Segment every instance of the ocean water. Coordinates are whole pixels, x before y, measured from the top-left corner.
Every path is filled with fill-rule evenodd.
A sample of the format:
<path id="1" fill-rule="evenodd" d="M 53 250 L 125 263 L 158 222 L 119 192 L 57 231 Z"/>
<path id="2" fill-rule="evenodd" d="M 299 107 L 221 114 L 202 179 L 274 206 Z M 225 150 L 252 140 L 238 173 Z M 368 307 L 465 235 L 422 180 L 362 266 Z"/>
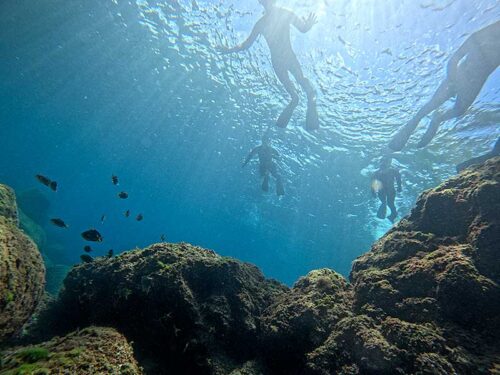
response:
<path id="1" fill-rule="evenodd" d="M 305 73 L 317 90 L 321 130 L 309 133 L 302 129 L 305 119 L 305 95 L 287 130 L 273 128 L 272 143 L 281 155 L 280 168 L 287 194 L 281 198 L 261 191 L 256 160 L 243 170 L 240 163 L 289 101 L 274 75 L 265 43 L 260 39 L 250 51 L 235 55 L 220 56 L 215 46 L 236 44 L 246 37 L 263 10 L 256 0 L 187 1 L 55 0 L 4 0 L 0 1 L 0 181 L 14 187 L 18 193 L 37 187 L 50 201 L 49 217 L 61 217 L 71 226 L 67 229 L 56 228 L 47 222 L 39 223 L 47 233 L 46 249 L 42 249 L 53 264 L 75 264 L 85 244 L 79 233 L 94 226 L 104 235 L 104 243 L 94 246 L 93 256 L 105 255 L 111 247 L 116 253 L 160 241 L 162 233 L 168 241 L 193 243 L 258 265 L 266 275 L 290 284 L 313 268 L 330 267 L 347 276 L 352 262 L 393 225 L 376 217 L 378 201 L 370 197 L 370 175 L 378 168 L 379 158 L 392 135 L 430 98 L 445 75 L 448 58 L 472 32 L 500 19 L 500 3 L 496 0 L 309 0 L 280 2 L 300 15 L 316 12 L 319 22 L 307 35 L 292 31 L 293 44 Z M 403 177 L 403 192 L 396 198 L 401 217 L 408 213 L 420 193 L 454 174 L 456 164 L 489 150 L 500 134 L 500 73 L 497 69 L 464 117 L 444 123 L 434 141 L 424 149 L 414 147 L 428 120 L 424 120 L 407 148 L 393 157 Z M 39 172 L 59 182 L 59 192 L 52 193 L 33 178 Z M 113 173 L 121 178 L 118 188 L 110 182 Z M 127 201 L 116 198 L 119 191 L 129 192 Z M 140 223 L 133 218 L 141 212 L 145 219 Z M 122 214 L 130 209 L 130 219 Z"/>

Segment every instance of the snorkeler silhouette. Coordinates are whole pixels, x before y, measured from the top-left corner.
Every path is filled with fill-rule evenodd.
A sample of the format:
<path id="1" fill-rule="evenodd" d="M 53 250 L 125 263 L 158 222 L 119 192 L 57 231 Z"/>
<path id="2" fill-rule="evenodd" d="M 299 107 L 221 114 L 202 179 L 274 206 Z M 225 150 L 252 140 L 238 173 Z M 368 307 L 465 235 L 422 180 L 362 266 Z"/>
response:
<path id="1" fill-rule="evenodd" d="M 422 119 L 429 114 L 437 109 L 449 99 L 456 97 L 456 101 L 454 107 L 443 113 L 435 113 L 426 132 L 417 147 L 423 147 L 430 143 L 442 122 L 462 116 L 473 103 L 488 78 L 500 64 L 500 21 L 496 22 L 472 34 L 454 54 L 448 62 L 447 77 L 441 84 L 431 100 L 420 109 L 413 119 L 408 122 L 394 137 L 388 146 L 395 151 L 401 151 Z"/>
<path id="2" fill-rule="evenodd" d="M 391 213 L 387 218 L 393 223 L 397 215 L 397 210 L 395 206 L 395 196 L 396 198 L 395 182 L 397 182 L 397 191 L 401 193 L 402 189 L 401 175 L 398 170 L 391 166 L 391 157 L 385 156 L 381 159 L 379 171 L 378 169 L 372 177 L 371 186 L 372 195 L 379 198 L 381 202 L 380 208 L 377 213 L 377 217 L 381 219 L 385 219 L 387 215 L 387 206 L 389 206 Z"/>
<path id="3" fill-rule="evenodd" d="M 238 46 L 228 49 L 223 47 L 222 52 L 227 53 L 239 52 L 250 48 L 259 35 L 263 35 L 269 47 L 271 55 L 271 61 L 277 77 L 291 97 L 291 101 L 280 115 L 277 121 L 277 126 L 284 128 L 287 127 L 293 113 L 299 102 L 299 97 L 295 85 L 291 80 L 289 74 L 291 74 L 306 93 L 308 102 L 306 120 L 306 129 L 309 130 L 319 129 L 319 123 L 316 102 L 316 92 L 310 81 L 305 77 L 299 62 L 292 48 L 290 37 L 291 25 L 294 25 L 300 32 L 305 33 L 309 31 L 317 22 L 316 16 L 311 13 L 308 18 L 301 19 L 292 12 L 276 6 L 275 4 L 276 0 L 258 0 L 265 9 L 265 13 L 262 17 L 255 25 L 248 39 Z"/>
<path id="4" fill-rule="evenodd" d="M 460 164 L 456 167 L 458 173 L 475 164 L 481 164 L 494 157 L 500 156 L 500 138 L 498 138 L 494 146 L 493 150 L 485 154 L 475 158 L 470 159 Z"/>
<path id="5" fill-rule="evenodd" d="M 262 140 L 262 144 L 252 149 L 244 161 L 242 167 L 245 167 L 252 158 L 258 155 L 259 161 L 259 170 L 260 174 L 263 179 L 262 187 L 262 191 L 269 192 L 269 177 L 270 173 L 276 180 L 276 194 L 282 197 L 285 193 L 281 176 L 278 174 L 276 164 L 274 160 L 279 158 L 278 152 L 270 145 L 270 141 L 267 135 L 265 135 Z"/>

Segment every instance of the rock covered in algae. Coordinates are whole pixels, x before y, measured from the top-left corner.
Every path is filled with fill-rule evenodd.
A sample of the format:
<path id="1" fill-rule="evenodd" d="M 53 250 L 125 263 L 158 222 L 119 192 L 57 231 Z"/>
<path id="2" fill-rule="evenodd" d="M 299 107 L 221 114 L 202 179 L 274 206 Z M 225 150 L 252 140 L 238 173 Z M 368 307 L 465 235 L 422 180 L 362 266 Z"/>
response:
<path id="1" fill-rule="evenodd" d="M 0 185 L 0 344 L 19 331 L 23 325 L 30 317 L 43 295 L 45 279 L 45 270 L 42 258 L 36 246 L 17 226 L 17 219 L 15 199 L 13 192 L 7 187 Z"/>
<path id="2" fill-rule="evenodd" d="M 59 303 L 63 307 L 64 321 L 75 326 L 84 326 L 88 324 L 111 325 L 135 342 L 146 354 L 155 357 L 164 373 L 211 373 L 226 374 L 253 357 L 258 347 L 259 316 L 286 288 L 275 281 L 267 280 L 255 266 L 217 255 L 211 251 L 185 244 L 157 244 L 143 250 L 132 251 L 113 258 L 96 260 L 92 263 L 78 266 L 71 271 L 65 280 Z"/>
<path id="3" fill-rule="evenodd" d="M 134 358 L 132 348 L 125 338 L 113 329 L 107 328 L 90 327 L 83 330 L 74 332 L 62 337 L 56 337 L 49 341 L 32 346 L 10 349 L 4 352 L 1 358 L 0 375 L 48 375 L 52 374 L 105 375 L 113 374 L 122 375 L 140 375 L 142 371 Z"/>
<path id="4" fill-rule="evenodd" d="M 17 226 L 19 223 L 18 215 L 18 211 L 15 194 L 13 190 L 9 187 L 5 185 L 0 184 L 0 216 L 5 218 L 6 220 L 13 223 Z"/>
<path id="5" fill-rule="evenodd" d="M 481 166 L 469 169 L 438 187 L 422 194 L 411 213 L 373 246 L 372 250 L 355 261 L 351 275 L 354 297 L 353 303 L 355 316 L 341 321 L 324 344 L 309 355 L 309 370 L 316 374 L 344 373 L 349 374 L 377 373 L 398 374 L 487 374 L 497 372 L 500 361 L 500 246 L 500 158 L 496 158 Z"/>
<path id="6" fill-rule="evenodd" d="M 289 372 L 301 365 L 305 359 L 304 355 L 324 342 L 337 323 L 342 319 L 351 314 L 351 294 L 347 281 L 341 276 L 328 268 L 311 272 L 306 276 L 298 280 L 289 293 L 285 293 L 272 305 L 265 311 L 262 317 L 262 343 L 265 356 L 270 367 L 278 367 L 280 371 L 284 372 L 287 367 Z"/>

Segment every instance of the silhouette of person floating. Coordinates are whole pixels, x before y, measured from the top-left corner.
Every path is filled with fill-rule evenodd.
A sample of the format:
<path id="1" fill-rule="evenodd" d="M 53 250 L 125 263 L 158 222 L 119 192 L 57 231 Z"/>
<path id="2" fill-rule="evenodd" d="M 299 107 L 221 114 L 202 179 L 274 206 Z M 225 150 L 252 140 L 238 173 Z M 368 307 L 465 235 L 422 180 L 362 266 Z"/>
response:
<path id="1" fill-rule="evenodd" d="M 485 154 L 475 158 L 470 159 L 460 164 L 456 167 L 458 173 L 475 164 L 481 164 L 494 157 L 500 156 L 500 138 L 498 138 L 494 146 L 493 150 Z"/>
<path id="2" fill-rule="evenodd" d="M 276 6 L 275 4 L 276 0 L 258 0 L 265 9 L 265 12 L 261 19 L 256 23 L 248 39 L 238 46 L 228 49 L 222 48 L 222 53 L 228 53 L 239 52 L 250 48 L 260 34 L 265 38 L 270 50 L 272 64 L 277 77 L 291 97 L 291 101 L 280 115 L 277 121 L 277 126 L 284 128 L 287 127 L 293 113 L 299 102 L 299 96 L 295 86 L 290 77 L 290 73 L 306 93 L 308 102 L 306 120 L 306 129 L 309 131 L 319 128 L 319 122 L 316 103 L 316 91 L 310 82 L 304 75 L 299 62 L 292 48 L 290 36 L 291 29 L 291 25 L 295 26 L 298 30 L 304 33 L 308 32 L 317 22 L 316 16 L 311 13 L 308 18 L 301 19 L 292 12 Z"/>
<path id="3" fill-rule="evenodd" d="M 270 173 L 276 180 L 276 194 L 282 197 L 285 193 L 281 177 L 278 173 L 276 163 L 273 161 L 279 159 L 279 154 L 270 144 L 269 136 L 264 136 L 260 145 L 252 149 L 244 161 L 242 167 L 245 167 L 251 159 L 257 155 L 259 159 L 259 169 L 260 175 L 263 179 L 262 187 L 262 191 L 269 192 L 269 177 Z"/>
<path id="4" fill-rule="evenodd" d="M 371 186 L 372 195 L 379 198 L 381 204 L 378 210 L 377 215 L 378 218 L 383 219 L 388 218 L 393 223 L 397 215 L 397 210 L 395 206 L 395 196 L 396 198 L 395 182 L 397 182 L 397 191 L 402 192 L 402 184 L 400 172 L 391 166 L 391 157 L 387 156 L 384 156 L 381 161 L 379 170 L 376 171 L 372 177 Z M 387 217 L 387 205 L 391 209 L 391 214 Z"/>
<path id="5" fill-rule="evenodd" d="M 488 78 L 500 64 L 500 20 L 472 34 L 453 55 L 449 61 L 447 78 L 442 82 L 431 100 L 420 109 L 413 119 L 408 122 L 394 137 L 388 146 L 395 151 L 401 151 L 422 119 L 429 114 L 437 109 L 449 99 L 456 97 L 456 101 L 454 107 L 443 113 L 435 113 L 426 132 L 417 147 L 425 147 L 433 138 L 442 122 L 462 116 L 473 103 Z"/>

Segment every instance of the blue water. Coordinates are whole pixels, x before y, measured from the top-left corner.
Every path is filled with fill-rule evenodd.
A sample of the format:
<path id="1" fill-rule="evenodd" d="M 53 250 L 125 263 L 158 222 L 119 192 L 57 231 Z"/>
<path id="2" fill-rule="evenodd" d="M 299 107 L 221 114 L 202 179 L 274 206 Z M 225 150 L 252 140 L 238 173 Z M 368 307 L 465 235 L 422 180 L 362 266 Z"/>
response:
<path id="1" fill-rule="evenodd" d="M 190 1 L 52 0 L 3 0 L 0 4 L 0 181 L 14 187 L 18 192 L 35 187 L 44 191 L 51 202 L 51 217 L 62 217 L 71 227 L 65 231 L 43 223 L 51 242 L 64 248 L 51 262 L 65 264 L 78 263 L 84 244 L 79 232 L 95 226 L 106 238 L 93 255 L 103 255 L 111 248 L 118 252 L 160 241 L 161 233 L 171 242 L 186 241 L 257 264 L 269 276 L 290 284 L 313 268 L 330 267 L 347 276 L 352 261 L 393 225 L 375 218 L 378 202 L 369 196 L 369 179 L 389 138 L 429 99 L 443 77 L 447 60 L 471 32 L 500 19 L 500 3 L 496 0 L 320 0 L 286 1 L 286 6 L 302 16 L 315 11 L 320 21 L 309 34 L 292 33 L 293 43 L 306 74 L 318 90 L 318 103 L 322 129 L 311 135 L 302 129 L 305 117 L 304 97 L 287 130 L 274 129 L 272 145 L 282 153 L 281 169 L 287 194 L 283 199 L 261 192 L 256 162 L 243 169 L 240 163 L 288 101 L 270 66 L 268 50 L 261 39 L 248 53 L 221 57 L 213 47 L 243 41 L 262 12 L 257 0 L 195 1 Z M 418 194 L 454 174 L 454 165 L 489 150 L 500 133 L 500 71 L 493 73 L 472 108 L 461 119 L 445 123 L 431 146 L 419 151 L 412 142 L 393 162 L 402 171 L 404 190 L 397 200 L 402 216 L 408 213 Z M 54 194 L 37 183 L 33 176 L 39 172 L 59 181 L 60 191 Z M 131 197 L 121 202 L 115 195 L 125 189 Z M 112 186 L 111 174 L 120 176 L 120 187 Z M 143 212 L 145 220 L 139 224 L 132 218 Z M 122 212 L 130 208 L 133 216 L 127 220 Z M 108 216 L 101 226 L 101 214 Z"/>

